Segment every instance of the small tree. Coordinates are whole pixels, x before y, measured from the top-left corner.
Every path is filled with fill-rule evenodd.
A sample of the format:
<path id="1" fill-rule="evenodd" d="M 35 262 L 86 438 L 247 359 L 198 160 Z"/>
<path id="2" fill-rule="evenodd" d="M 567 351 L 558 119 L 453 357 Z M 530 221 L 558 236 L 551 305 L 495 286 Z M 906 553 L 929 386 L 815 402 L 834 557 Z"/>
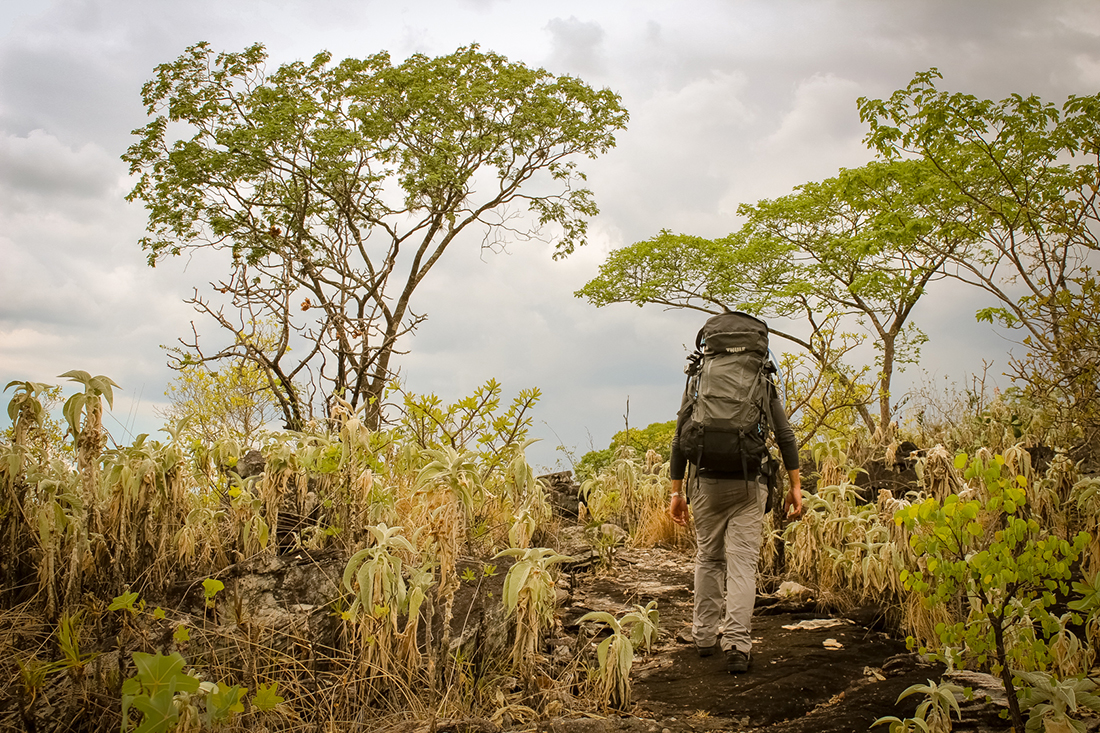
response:
<path id="1" fill-rule="evenodd" d="M 1050 639 L 1061 630 L 1061 621 L 1049 611 L 1057 594 L 1068 595 L 1071 569 L 1090 539 L 1083 531 L 1070 542 L 1045 531 L 1029 513 L 1026 479 L 1007 470 L 1002 455 L 987 463 L 960 454 L 955 460 L 956 469 L 967 468 L 963 477 L 975 484 L 980 498 L 965 499 L 953 493 L 945 497 L 942 503 L 931 497 L 898 511 L 894 519 L 912 533 L 910 544 L 923 561 L 920 570 L 902 573 L 901 581 L 929 607 L 946 606 L 958 620 L 935 625 L 939 653 L 956 665 L 986 667 L 1001 678 L 1007 695 L 1010 715 L 1015 730 L 1024 731 L 1024 721 L 1014 679 L 1015 670 L 1043 669 L 1051 662 Z"/>
<path id="2" fill-rule="evenodd" d="M 200 346 L 198 336 L 182 344 L 194 362 L 245 359 L 260 369 L 290 428 L 300 429 L 314 403 L 297 385 L 307 382 L 332 404 L 337 396 L 355 407 L 366 403 L 368 428 L 378 425 L 381 394 L 393 376 L 391 361 L 400 340 L 425 318 L 413 311 L 413 293 L 449 247 L 463 235 L 482 236 L 482 248 L 496 249 L 552 226 L 559 258 L 585 242 L 586 219 L 598 211 L 574 159 L 597 156 L 611 148 L 628 118 L 616 93 L 515 63 L 472 46 L 435 59 L 418 54 L 395 66 L 386 53 L 332 64 L 328 53 L 266 71 L 264 47 L 256 45 L 238 53 L 216 53 L 200 42 L 172 63 L 161 64 L 141 94 L 151 119 L 123 157 L 138 178 L 129 198 L 146 204 L 149 235 L 140 242 L 152 266 L 166 255 L 209 249 L 228 256 L 228 273 L 209 296 L 196 294 L 188 301 L 232 335 L 231 345 L 213 351 Z M 257 323 L 275 325 L 273 344 L 256 338 Z"/>
<path id="3" fill-rule="evenodd" d="M 908 363 L 916 363 L 925 336 L 909 318 L 929 283 L 945 276 L 942 269 L 946 259 L 966 241 L 968 233 L 944 221 L 942 198 L 936 195 L 937 179 L 928 165 L 913 160 L 890 163 L 874 162 L 858 169 L 842 170 L 835 178 L 799 186 L 795 194 L 738 208 L 748 221 L 734 239 L 735 244 L 790 263 L 783 281 L 760 293 L 752 284 L 738 286 L 752 298 L 754 307 L 777 315 L 801 313 L 813 326 L 812 337 L 821 337 L 813 314 L 823 312 L 855 316 L 862 330 L 872 338 L 877 354 L 878 425 L 884 428 L 894 414 L 891 388 L 895 370 Z"/>
<path id="4" fill-rule="evenodd" d="M 187 418 L 186 432 L 206 445 L 213 445 L 218 439 L 232 439 L 242 446 L 251 446 L 260 430 L 280 416 L 278 404 L 268 387 L 267 379 L 254 362 L 239 359 L 217 370 L 211 370 L 207 365 L 189 365 L 180 367 L 178 376 L 169 384 L 165 393 L 171 404 L 159 413 L 161 417 L 176 423 Z"/>

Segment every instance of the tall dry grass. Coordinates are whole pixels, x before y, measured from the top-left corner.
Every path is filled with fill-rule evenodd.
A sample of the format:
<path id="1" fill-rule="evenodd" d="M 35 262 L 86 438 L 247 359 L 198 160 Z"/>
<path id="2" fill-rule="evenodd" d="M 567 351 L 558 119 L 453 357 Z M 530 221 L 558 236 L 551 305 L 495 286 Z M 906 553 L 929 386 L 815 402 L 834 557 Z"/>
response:
<path id="1" fill-rule="evenodd" d="M 79 719 L 86 730 L 118 730 L 126 678 L 134 678 L 133 653 L 182 654 L 189 673 L 209 683 L 191 697 L 174 701 L 182 723 L 203 726 L 227 689 L 248 688 L 240 710 L 218 719 L 223 730 L 298 729 L 367 730 L 393 718 L 492 717 L 520 720 L 564 705 L 586 710 L 581 668 L 591 663 L 586 651 L 567 663 L 539 661 L 544 648 L 525 643 L 524 671 L 467 632 L 472 610 L 457 617 L 456 601 L 471 584 L 501 583 L 506 561 L 492 561 L 499 551 L 531 551 L 534 540 L 546 539 L 551 510 L 524 454 L 528 421 L 523 407 L 492 413 L 463 412 L 463 421 L 493 426 L 461 433 L 400 425 L 369 432 L 354 411 L 344 409 L 332 425 L 267 435 L 260 442 L 263 470 L 258 476 L 240 477 L 241 448 L 234 441 L 185 446 L 177 426 L 164 441 L 141 436 L 134 443 L 107 449 L 102 423 L 105 378 L 83 379 L 87 386 L 76 407 L 69 410 L 75 461 L 36 462 L 26 442 L 42 412 L 34 384 L 19 389 L 13 442 L 0 442 L 0 678 L 20 691 L 13 715 L 41 728 L 46 691 L 60 725 Z M 284 582 L 301 584 L 304 572 L 322 593 L 309 607 L 277 608 L 269 590 L 247 591 L 246 579 L 287 572 Z M 508 616 L 499 592 L 474 598 L 507 632 Z M 554 593 L 525 601 L 540 619 L 553 611 Z M 540 679 L 517 687 L 516 673 Z M 493 399 L 480 402 L 485 411 L 497 410 Z"/>

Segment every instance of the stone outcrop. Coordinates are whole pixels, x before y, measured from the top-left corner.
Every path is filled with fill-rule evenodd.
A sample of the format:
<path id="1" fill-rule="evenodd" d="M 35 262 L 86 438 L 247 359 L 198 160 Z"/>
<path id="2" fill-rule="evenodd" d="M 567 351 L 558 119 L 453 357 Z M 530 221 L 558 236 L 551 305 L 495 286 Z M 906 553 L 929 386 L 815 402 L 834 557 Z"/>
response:
<path id="1" fill-rule="evenodd" d="M 572 471 L 567 470 L 548 474 L 537 477 L 544 488 L 548 500 L 556 515 L 562 518 L 576 520 L 579 515 L 578 507 L 581 502 L 580 495 L 580 486 L 575 482 Z"/>

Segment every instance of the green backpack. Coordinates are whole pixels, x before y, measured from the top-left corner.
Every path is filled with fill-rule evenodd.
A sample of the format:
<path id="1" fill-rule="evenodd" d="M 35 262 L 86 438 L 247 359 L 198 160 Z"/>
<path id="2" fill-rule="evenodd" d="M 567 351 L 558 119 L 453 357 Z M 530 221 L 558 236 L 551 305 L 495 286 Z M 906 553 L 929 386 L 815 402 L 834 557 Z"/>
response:
<path id="1" fill-rule="evenodd" d="M 689 358 L 688 377 L 681 412 L 690 411 L 680 433 L 680 447 L 689 461 L 699 469 L 726 477 L 749 478 L 770 471 L 766 442 L 772 422 L 770 412 L 771 384 L 770 374 L 775 372 L 768 348 L 768 327 L 764 321 L 743 312 L 730 312 L 709 318 L 696 337 L 696 352 Z"/>

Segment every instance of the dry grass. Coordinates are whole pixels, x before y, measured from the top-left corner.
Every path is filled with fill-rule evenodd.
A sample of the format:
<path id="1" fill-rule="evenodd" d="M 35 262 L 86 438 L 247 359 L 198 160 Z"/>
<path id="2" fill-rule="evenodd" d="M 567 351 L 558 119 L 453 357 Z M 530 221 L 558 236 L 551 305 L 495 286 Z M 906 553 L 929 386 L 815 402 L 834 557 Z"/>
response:
<path id="1" fill-rule="evenodd" d="M 589 646 L 579 642 L 570 660 L 547 661 L 538 638 L 516 647 L 512 630 L 507 646 L 523 653 L 492 658 L 455 631 L 456 598 L 463 584 L 484 580 L 463 575 L 461 558 L 480 558 L 483 566 L 508 547 L 521 552 L 551 542 L 558 531 L 540 486 L 524 456 L 523 430 L 507 431 L 512 441 L 480 451 L 399 431 L 369 432 L 350 413 L 330 432 L 270 435 L 263 444 L 265 471 L 245 481 L 231 473 L 241 449 L 229 443 L 190 449 L 174 441 L 144 441 L 103 451 L 100 412 L 90 405 L 79 428 L 72 465 L 38 462 L 24 445 L 0 443 L 0 550 L 4 584 L 0 614 L 0 680 L 14 702 L 0 726 L 25 727 L 45 714 L 47 697 L 60 719 L 94 711 L 97 731 L 119 729 L 123 680 L 134 674 L 133 652 L 179 652 L 206 682 L 248 687 L 248 704 L 223 729 L 367 731 L 402 721 L 488 717 L 499 724 L 518 725 L 569 709 L 590 709 L 599 697 Z M 804 496 L 804 517 L 783 527 L 765 520 L 760 572 L 772 578 L 788 577 L 817 590 L 819 600 L 839 608 L 865 602 L 892 609 L 920 645 L 935 642 L 935 625 L 960 619 L 966 605 L 924 607 L 899 579 L 927 561 L 912 552 L 907 531 L 893 517 L 908 501 L 884 491 L 873 505 L 863 505 L 849 481 L 870 451 L 897 451 L 892 434 L 871 440 L 821 442 L 815 450 L 819 471 L 817 494 Z M 583 487 L 591 522 L 620 525 L 631 545 L 691 548 L 693 536 L 668 518 L 669 470 L 654 454 L 638 457 L 628 449 Z M 1091 574 L 1100 569 L 1100 486 L 1060 454 L 1042 474 L 1031 465 L 1026 440 L 973 455 L 983 465 L 1000 460 L 1027 485 L 1029 512 L 1057 536 L 1093 532 L 1082 566 Z M 258 603 L 241 589 L 242 578 L 275 562 L 279 552 L 314 556 L 329 594 L 306 609 Z M 920 496 L 984 495 L 981 481 L 965 479 L 955 466 L 955 447 L 935 446 L 920 463 Z M 1062 635 L 1057 643 L 1059 669 L 1076 669 L 1093 654 L 1093 640 Z M 254 704 L 256 692 L 276 684 L 283 702 L 265 711 Z M 207 578 L 223 579 L 227 588 L 204 607 L 200 587 Z M 546 608 L 526 608 L 526 625 L 546 634 Z M 345 583 L 345 564 L 354 556 L 359 561 Z M 30 434 L 23 421 L 14 435 Z"/>

